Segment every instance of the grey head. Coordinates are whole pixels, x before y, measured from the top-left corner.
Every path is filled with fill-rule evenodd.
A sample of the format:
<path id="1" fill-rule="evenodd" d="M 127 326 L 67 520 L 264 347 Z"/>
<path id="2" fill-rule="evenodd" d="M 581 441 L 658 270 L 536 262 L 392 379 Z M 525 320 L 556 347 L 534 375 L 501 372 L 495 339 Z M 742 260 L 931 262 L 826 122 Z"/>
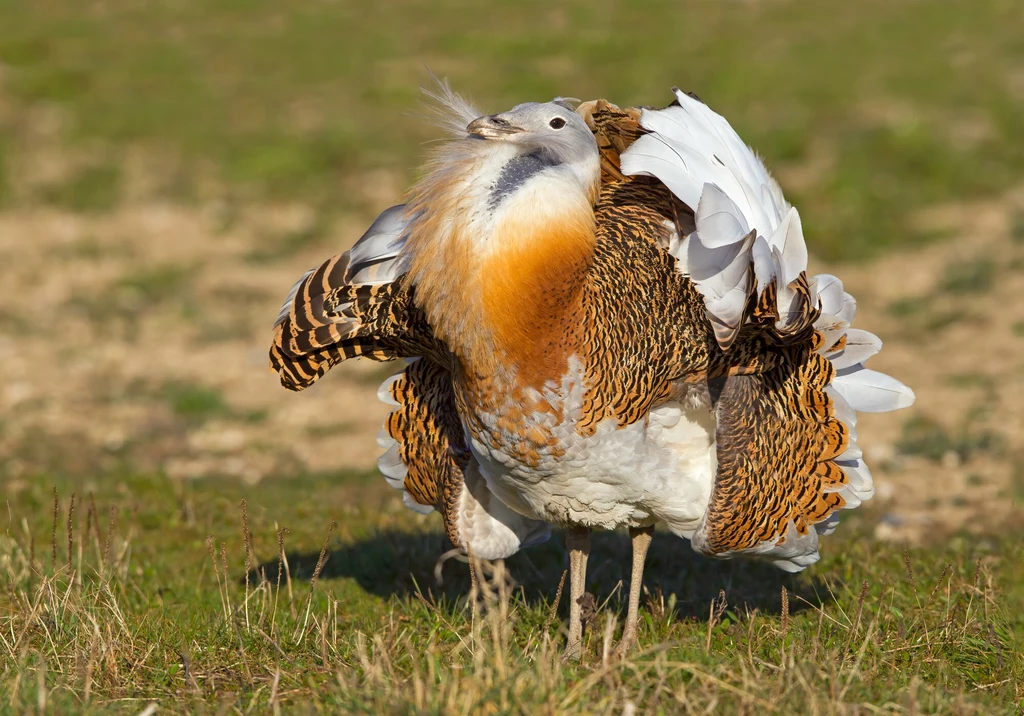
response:
<path id="1" fill-rule="evenodd" d="M 561 101 L 553 101 L 545 103 L 522 103 L 507 112 L 480 117 L 471 121 L 465 130 L 472 136 L 491 141 L 499 141 L 518 145 L 529 151 L 540 149 L 552 154 L 554 159 L 564 162 L 577 161 L 598 156 L 596 142 L 591 131 L 582 117 Z"/>
<path id="2" fill-rule="evenodd" d="M 520 150 L 518 159 L 513 159 L 508 168 L 516 185 L 534 173 L 548 168 L 559 167 L 570 171 L 588 192 L 598 184 L 600 175 L 600 164 L 598 148 L 593 134 L 582 117 L 560 100 L 550 102 L 520 104 L 507 112 L 479 117 L 468 124 L 466 131 L 473 139 L 510 144 Z"/>

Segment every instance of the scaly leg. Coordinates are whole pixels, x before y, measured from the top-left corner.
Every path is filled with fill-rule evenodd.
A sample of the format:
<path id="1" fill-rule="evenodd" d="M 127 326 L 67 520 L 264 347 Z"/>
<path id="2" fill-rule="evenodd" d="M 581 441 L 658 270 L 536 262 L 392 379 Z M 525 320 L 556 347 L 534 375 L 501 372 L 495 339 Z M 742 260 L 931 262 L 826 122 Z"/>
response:
<path id="1" fill-rule="evenodd" d="M 580 599 L 585 594 L 585 587 L 587 563 L 591 545 L 591 529 L 584 527 L 574 527 L 569 529 L 566 538 L 566 545 L 569 550 L 570 564 L 570 604 L 569 633 L 564 659 L 578 660 L 581 655 L 583 629 Z"/>
<path id="2" fill-rule="evenodd" d="M 647 553 L 653 537 L 654 526 L 629 529 L 632 545 L 633 556 L 627 617 L 621 640 L 615 649 L 620 655 L 624 655 L 635 646 L 637 639 L 638 613 L 644 566 Z"/>

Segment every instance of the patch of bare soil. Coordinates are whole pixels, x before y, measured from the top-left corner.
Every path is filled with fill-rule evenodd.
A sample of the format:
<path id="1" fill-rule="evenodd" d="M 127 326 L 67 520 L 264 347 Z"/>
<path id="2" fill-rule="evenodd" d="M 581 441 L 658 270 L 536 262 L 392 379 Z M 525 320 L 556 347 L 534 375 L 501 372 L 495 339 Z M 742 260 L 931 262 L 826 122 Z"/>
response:
<path id="1" fill-rule="evenodd" d="M 367 221 L 352 219 L 324 226 L 306 206 L 265 207 L 234 216 L 222 206 L 202 209 L 138 203 L 104 215 L 80 215 L 45 209 L 0 214 L 0 476 L 10 483 L 61 470 L 84 477 L 121 468 L 161 471 L 182 479 L 218 474 L 252 481 L 304 471 L 372 470 L 378 450 L 374 439 L 387 410 L 374 396 L 378 385 L 394 366 L 363 362 L 342 365 L 312 389 L 296 395 L 281 388 L 266 359 L 271 324 L 289 287 L 305 270 L 355 241 Z M 870 366 L 897 375 L 917 391 L 918 403 L 910 412 L 863 416 L 858 428 L 874 470 L 884 516 L 878 527 L 879 537 L 918 540 L 938 529 L 960 528 L 999 519 L 1018 506 L 1023 458 L 1018 438 L 1024 425 L 1024 249 L 1015 225 L 1024 197 L 987 204 L 948 207 L 928 213 L 921 221 L 952 236 L 949 241 L 861 265 L 812 267 L 837 273 L 860 302 L 856 324 L 880 334 L 886 345 Z"/>
<path id="2" fill-rule="evenodd" d="M 895 375 L 916 390 L 917 401 L 910 410 L 859 417 L 858 432 L 876 479 L 875 503 L 886 511 L 876 530 L 877 537 L 922 541 L 932 532 L 989 527 L 1020 511 L 1024 492 L 1024 327 L 1024 192 L 1018 191 L 999 201 L 938 207 L 917 218 L 924 228 L 945 233 L 950 238 L 925 248 L 898 252 L 864 265 L 812 266 L 838 275 L 859 303 L 855 324 L 878 334 L 885 346 L 869 363 L 869 367 Z"/>
<path id="3" fill-rule="evenodd" d="M 362 231 L 358 223 L 319 228 L 315 216 L 303 206 L 268 207 L 227 221 L 216 207 L 206 212 L 159 205 L 141 205 L 94 217 L 45 210 L 0 214 L 0 361 L 4 375 L 0 388 L 0 457 L 8 480 L 56 470 L 87 474 L 124 465 L 186 478 L 219 473 L 254 481 L 269 474 L 373 467 L 377 449 L 374 437 L 387 410 L 374 398 L 377 385 L 393 367 L 367 362 L 341 366 L 336 375 L 298 396 L 283 389 L 266 363 L 272 322 L 289 287 L 304 271 L 336 251 L 344 250 Z"/>

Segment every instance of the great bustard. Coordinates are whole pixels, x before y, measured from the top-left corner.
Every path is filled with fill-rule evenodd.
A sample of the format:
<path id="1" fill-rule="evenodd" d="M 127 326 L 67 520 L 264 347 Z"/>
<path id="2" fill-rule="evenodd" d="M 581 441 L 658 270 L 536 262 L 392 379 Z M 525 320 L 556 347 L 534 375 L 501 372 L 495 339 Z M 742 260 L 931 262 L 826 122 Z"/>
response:
<path id="1" fill-rule="evenodd" d="M 568 655 L 580 653 L 581 612 L 591 528 L 628 528 L 635 552 L 623 649 L 635 642 L 643 563 L 656 523 L 689 540 L 698 552 L 717 557 L 757 554 L 792 572 L 818 560 L 818 537 L 835 529 L 839 509 L 855 507 L 874 493 L 871 477 L 855 440 L 856 411 L 884 411 L 911 405 L 914 394 L 900 382 L 862 366 L 882 345 L 871 333 L 850 328 L 856 303 L 833 275 L 806 276 L 807 255 L 800 220 L 762 164 L 724 119 L 691 95 L 676 91 L 676 101 L 663 110 L 621 110 L 607 101 L 527 103 L 501 114 L 483 116 L 445 86 L 436 94 L 455 136 L 439 149 L 404 204 L 385 210 L 353 248 L 306 274 L 290 293 L 277 321 L 270 362 L 287 388 L 301 391 L 339 361 L 359 356 L 376 360 L 411 359 L 411 364 L 384 383 L 378 395 L 394 408 L 381 433 L 380 469 L 414 511 L 439 511 L 451 541 L 482 559 L 501 559 L 548 537 L 551 525 L 567 528 L 571 575 Z"/>

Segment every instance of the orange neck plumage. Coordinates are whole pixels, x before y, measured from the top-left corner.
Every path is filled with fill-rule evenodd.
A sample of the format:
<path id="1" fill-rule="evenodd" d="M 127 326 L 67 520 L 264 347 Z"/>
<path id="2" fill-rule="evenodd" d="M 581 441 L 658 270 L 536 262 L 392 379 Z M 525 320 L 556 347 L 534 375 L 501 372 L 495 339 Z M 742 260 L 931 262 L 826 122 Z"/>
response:
<path id="1" fill-rule="evenodd" d="M 445 241 L 422 246 L 411 258 L 410 273 L 416 279 L 417 303 L 423 307 L 435 331 L 456 353 L 469 371 L 492 374 L 503 368 L 515 368 L 519 383 L 538 387 L 548 380 L 561 378 L 576 335 L 570 319 L 592 259 L 595 239 L 593 211 L 581 201 L 577 207 L 561 213 L 556 218 L 542 217 L 523 211 L 510 212 L 493 226 L 486 251 L 481 256 L 478 244 L 454 228 Z"/>
<path id="2" fill-rule="evenodd" d="M 440 147 L 427 173 L 410 192 L 407 208 L 411 221 L 404 251 L 417 305 L 423 309 L 435 334 L 449 345 L 466 372 L 482 376 L 516 375 L 515 382 L 536 387 L 563 377 L 579 328 L 570 325 L 595 248 L 594 202 L 601 182 L 596 153 L 590 178 L 572 165 L 554 165 L 527 177 L 518 185 L 496 197 L 494 191 L 508 163 L 520 155 L 520 148 L 502 142 L 459 140 Z"/>
<path id="3" fill-rule="evenodd" d="M 568 323 L 593 256 L 594 232 L 592 212 L 562 216 L 560 221 L 547 223 L 512 220 L 504 222 L 495 232 L 496 239 L 508 242 L 507 247 L 484 260 L 480 273 L 481 318 L 492 334 L 495 348 L 517 366 L 526 383 L 535 384 L 537 379 L 558 378 L 563 371 L 574 332 Z M 546 375 L 554 370 L 557 375 Z"/>

